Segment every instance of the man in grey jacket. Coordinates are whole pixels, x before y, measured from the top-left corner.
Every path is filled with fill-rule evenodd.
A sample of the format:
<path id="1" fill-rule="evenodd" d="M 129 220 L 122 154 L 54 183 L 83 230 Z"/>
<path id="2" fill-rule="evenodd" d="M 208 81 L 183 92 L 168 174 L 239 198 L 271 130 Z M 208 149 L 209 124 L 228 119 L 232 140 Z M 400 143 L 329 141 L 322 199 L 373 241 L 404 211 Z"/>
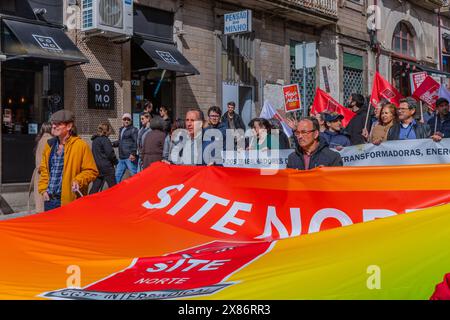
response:
<path id="1" fill-rule="evenodd" d="M 120 183 L 126 170 L 128 169 L 131 176 L 135 175 L 137 172 L 137 143 L 138 129 L 132 125 L 131 115 L 129 113 L 125 113 L 122 117 L 123 125 L 120 129 L 119 134 L 119 140 L 113 143 L 113 147 L 119 148 L 119 160 L 118 164 L 116 168 L 116 182 Z"/>

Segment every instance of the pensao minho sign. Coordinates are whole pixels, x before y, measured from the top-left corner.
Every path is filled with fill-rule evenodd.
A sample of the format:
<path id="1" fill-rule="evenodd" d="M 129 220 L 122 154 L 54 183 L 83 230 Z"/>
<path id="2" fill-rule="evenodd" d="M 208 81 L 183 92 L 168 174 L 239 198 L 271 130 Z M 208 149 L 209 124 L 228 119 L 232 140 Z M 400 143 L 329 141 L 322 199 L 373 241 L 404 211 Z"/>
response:
<path id="1" fill-rule="evenodd" d="M 228 35 L 252 32 L 252 10 L 245 10 L 243 11 L 229 13 L 224 15 L 224 35 Z"/>

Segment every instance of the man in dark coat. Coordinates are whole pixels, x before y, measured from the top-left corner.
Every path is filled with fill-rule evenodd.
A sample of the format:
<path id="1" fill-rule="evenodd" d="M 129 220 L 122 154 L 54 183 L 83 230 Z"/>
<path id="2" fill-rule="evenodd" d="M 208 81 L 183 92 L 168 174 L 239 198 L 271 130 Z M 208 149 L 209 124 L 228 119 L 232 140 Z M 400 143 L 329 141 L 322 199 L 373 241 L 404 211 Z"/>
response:
<path id="1" fill-rule="evenodd" d="M 346 147 L 352 145 L 349 139 L 342 131 L 342 121 L 345 117 L 343 115 L 336 113 L 329 114 L 325 114 L 325 122 L 327 130 L 319 135 L 328 143 L 329 147 L 335 149 L 339 151 Z"/>
<path id="2" fill-rule="evenodd" d="M 138 129 L 132 125 L 131 115 L 129 113 L 125 113 L 122 117 L 123 123 L 123 127 L 120 128 L 119 135 L 119 140 L 113 143 L 113 147 L 119 148 L 119 160 L 118 164 L 116 168 L 116 182 L 120 183 L 127 168 L 130 172 L 131 176 L 135 175 L 137 172 L 137 145 Z"/>
<path id="3" fill-rule="evenodd" d="M 350 137 L 351 145 L 359 145 L 365 143 L 365 139 L 362 135 L 363 130 L 365 127 L 367 116 L 368 108 L 365 102 L 365 98 L 360 94 L 352 94 L 349 101 L 352 111 L 356 113 L 356 114 L 351 120 L 345 130 L 345 133 Z M 369 128 L 371 127 L 371 123 L 368 123 L 367 126 Z"/>
<path id="4" fill-rule="evenodd" d="M 331 167 L 336 166 L 343 166 L 343 162 L 340 154 L 329 149 L 327 144 L 324 140 L 320 139 L 320 126 L 316 118 L 307 117 L 300 120 L 295 131 L 296 149 L 288 158 L 287 168 L 302 170 L 307 170 L 317 168 L 315 167 L 327 166 Z"/>
<path id="5" fill-rule="evenodd" d="M 241 117 L 236 113 L 235 112 L 235 102 L 229 102 L 227 105 L 227 110 L 228 110 L 222 117 L 222 122 L 226 127 L 226 129 L 241 129 L 245 131 L 245 125 Z"/>
<path id="6" fill-rule="evenodd" d="M 428 124 L 431 130 L 431 134 L 437 137 L 433 138 L 440 141 L 443 138 L 450 138 L 450 122 L 449 101 L 444 98 L 439 98 L 436 103 L 436 112 L 434 116 L 430 120 L 429 118 Z"/>

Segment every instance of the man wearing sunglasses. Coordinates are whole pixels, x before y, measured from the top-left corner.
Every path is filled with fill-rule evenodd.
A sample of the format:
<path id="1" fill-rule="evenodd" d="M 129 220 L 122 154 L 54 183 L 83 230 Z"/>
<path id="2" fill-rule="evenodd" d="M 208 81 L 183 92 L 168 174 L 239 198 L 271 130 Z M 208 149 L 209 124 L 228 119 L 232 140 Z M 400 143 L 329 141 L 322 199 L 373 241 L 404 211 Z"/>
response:
<path id="1" fill-rule="evenodd" d="M 75 124 L 75 118 L 72 112 L 67 110 L 60 110 L 52 115 L 50 121 L 52 125 L 52 132 L 55 137 L 49 140 L 45 147 L 40 166 L 40 178 L 38 186 L 39 193 L 43 194 L 44 202 L 44 210 L 46 211 L 54 209 L 73 201 L 79 196 L 87 194 L 89 184 L 96 179 L 99 173 L 92 153 L 87 143 L 77 136 Z"/>
<path id="2" fill-rule="evenodd" d="M 131 119 L 131 114 L 125 113 L 122 117 L 123 125 L 119 131 L 119 140 L 112 143 L 114 148 L 119 148 L 119 160 L 118 164 L 116 168 L 116 182 L 120 183 L 127 169 L 129 170 L 131 177 L 137 173 L 138 166 L 137 147 L 138 133 L 138 129 L 133 126 Z"/>

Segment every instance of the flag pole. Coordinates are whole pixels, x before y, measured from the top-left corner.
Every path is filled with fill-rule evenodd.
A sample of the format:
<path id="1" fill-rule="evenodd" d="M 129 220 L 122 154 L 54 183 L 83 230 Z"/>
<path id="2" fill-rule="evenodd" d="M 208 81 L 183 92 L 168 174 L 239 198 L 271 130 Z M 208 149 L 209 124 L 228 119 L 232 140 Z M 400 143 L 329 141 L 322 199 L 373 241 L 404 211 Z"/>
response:
<path id="1" fill-rule="evenodd" d="M 369 129 L 367 127 L 369 119 L 371 107 L 372 103 L 370 101 L 369 103 L 368 109 L 367 113 L 364 127 L 366 129 L 369 131 Z M 370 135 L 370 132 L 369 133 Z"/>
<path id="2" fill-rule="evenodd" d="M 421 117 L 421 122 L 424 123 L 424 116 L 423 107 L 423 103 L 424 102 L 420 101 L 420 105 Z"/>
<path id="3" fill-rule="evenodd" d="M 436 134 L 438 121 L 438 112 L 436 107 L 435 121 L 435 125 L 434 134 Z"/>

